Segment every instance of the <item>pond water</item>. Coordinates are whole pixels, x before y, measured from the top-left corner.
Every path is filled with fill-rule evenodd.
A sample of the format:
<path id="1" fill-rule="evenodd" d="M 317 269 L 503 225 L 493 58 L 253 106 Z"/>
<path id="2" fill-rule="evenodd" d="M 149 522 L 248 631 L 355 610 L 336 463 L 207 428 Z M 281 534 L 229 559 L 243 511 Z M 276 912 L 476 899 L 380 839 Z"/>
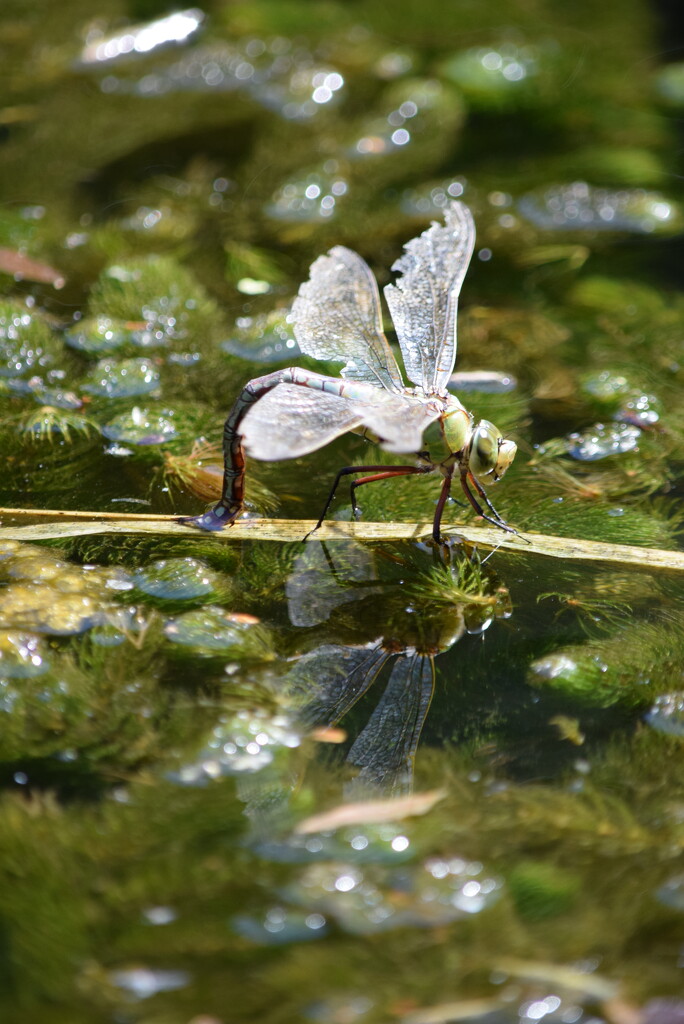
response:
<path id="1" fill-rule="evenodd" d="M 0 14 L 0 424 L 5 469 L 0 484 L 0 1019 L 11 1024 L 168 1024 L 428 1022 L 674 1024 L 684 1015 L 684 586 L 677 566 L 648 567 L 648 549 L 681 550 L 684 419 L 681 118 L 684 105 L 684 39 L 639 0 L 554 2 L 218 0 L 184 11 L 159 0 L 4 0 Z M 645 557 L 593 561 L 459 542 L 459 526 L 482 522 L 457 501 L 445 508 L 448 553 L 423 541 L 259 540 L 186 532 L 102 533 L 20 541 L 11 530 L 42 510 L 198 515 L 220 494 L 222 421 L 247 380 L 292 364 L 336 376 L 341 368 L 300 354 L 287 313 L 313 259 L 339 243 L 362 253 L 383 287 L 403 246 L 458 198 L 471 207 L 479 234 L 459 310 L 458 396 L 518 444 L 518 458 L 492 496 L 502 517 L 520 532 L 641 547 Z M 318 452 L 290 461 L 248 463 L 248 514 L 292 521 L 316 519 L 339 466 L 398 461 L 349 433 Z M 430 522 L 440 488 L 430 476 L 383 480 L 361 491 L 362 523 Z M 350 520 L 349 493 L 341 486 L 330 517 Z"/>

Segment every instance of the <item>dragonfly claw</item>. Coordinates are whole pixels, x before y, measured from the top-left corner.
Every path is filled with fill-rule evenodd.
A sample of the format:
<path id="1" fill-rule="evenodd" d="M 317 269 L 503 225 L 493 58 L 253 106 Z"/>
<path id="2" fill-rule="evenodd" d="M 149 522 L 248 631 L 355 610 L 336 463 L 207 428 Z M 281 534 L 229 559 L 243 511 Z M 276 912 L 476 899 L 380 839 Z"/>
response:
<path id="1" fill-rule="evenodd" d="M 182 524 L 197 528 L 202 530 L 215 532 L 224 529 L 224 527 L 232 525 L 239 514 L 241 508 L 232 508 L 225 505 L 219 504 L 212 509 L 201 515 L 193 517 L 180 517 L 177 521 Z"/>

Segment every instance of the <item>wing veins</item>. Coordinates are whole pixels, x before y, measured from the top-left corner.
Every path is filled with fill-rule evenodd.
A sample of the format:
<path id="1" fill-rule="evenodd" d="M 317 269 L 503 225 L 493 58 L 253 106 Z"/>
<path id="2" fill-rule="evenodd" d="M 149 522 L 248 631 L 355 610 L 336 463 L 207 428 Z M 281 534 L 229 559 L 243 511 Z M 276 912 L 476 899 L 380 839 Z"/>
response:
<path id="1" fill-rule="evenodd" d="M 296 336 L 303 351 L 316 358 L 333 360 L 344 364 L 341 374 L 344 378 L 359 380 L 390 391 L 399 392 L 403 391 L 403 380 L 395 357 L 383 332 L 379 293 L 371 270 L 358 254 L 342 246 L 336 246 L 312 265 L 309 280 L 302 285 L 292 308 Z"/>

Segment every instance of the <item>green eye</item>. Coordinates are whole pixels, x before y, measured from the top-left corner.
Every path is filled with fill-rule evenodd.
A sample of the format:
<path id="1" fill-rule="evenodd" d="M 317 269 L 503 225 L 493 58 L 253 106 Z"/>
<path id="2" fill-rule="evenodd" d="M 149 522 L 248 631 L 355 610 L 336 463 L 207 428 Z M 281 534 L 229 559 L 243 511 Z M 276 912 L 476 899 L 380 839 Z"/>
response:
<path id="1" fill-rule="evenodd" d="M 488 421 L 484 420 L 479 422 L 473 432 L 470 448 L 469 459 L 469 467 L 474 476 L 486 476 L 496 469 L 500 443 L 504 440 L 500 436 L 496 427 Z"/>
<path id="2" fill-rule="evenodd" d="M 493 460 L 493 455 L 497 448 L 496 441 L 493 441 L 491 436 L 483 436 L 478 437 L 476 447 L 478 459 L 482 465 L 489 465 Z"/>
<path id="3" fill-rule="evenodd" d="M 498 430 L 491 422 L 482 419 L 473 430 L 470 446 L 469 459 L 469 469 L 475 477 L 491 475 L 494 481 L 498 481 L 505 473 L 511 464 L 517 451 L 517 445 L 512 441 L 503 439 Z"/>
<path id="4" fill-rule="evenodd" d="M 495 480 L 500 480 L 514 460 L 518 448 L 514 441 L 499 439 L 496 463 L 493 474 Z"/>

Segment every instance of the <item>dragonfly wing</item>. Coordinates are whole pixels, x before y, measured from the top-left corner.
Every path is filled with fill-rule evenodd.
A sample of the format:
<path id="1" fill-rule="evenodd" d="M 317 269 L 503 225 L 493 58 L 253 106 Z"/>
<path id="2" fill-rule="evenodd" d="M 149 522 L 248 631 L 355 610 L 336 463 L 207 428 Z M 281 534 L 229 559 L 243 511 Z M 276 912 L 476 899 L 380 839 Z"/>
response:
<path id="1" fill-rule="evenodd" d="M 331 566 L 330 556 L 323 542 L 310 540 L 295 560 L 285 584 L 288 612 L 291 624 L 298 627 L 311 627 L 327 621 L 335 610 L 346 604 L 358 601 L 360 596 L 382 594 L 383 586 L 377 579 L 372 556 L 367 546 L 351 542 L 335 545 L 335 565 Z"/>
<path id="2" fill-rule="evenodd" d="M 376 435 L 382 448 L 393 453 L 414 453 L 422 449 L 424 431 L 443 414 L 443 405 L 437 400 L 422 400 L 412 395 L 381 390 L 363 383 L 347 385 L 349 395 L 310 389 L 291 383 L 283 383 L 264 395 L 248 412 L 240 425 L 240 431 L 247 454 L 264 461 L 275 461 L 302 456 L 321 448 L 337 437 L 359 427 L 365 427 Z M 330 377 L 331 386 L 341 383 Z"/>
<path id="3" fill-rule="evenodd" d="M 402 351 L 408 377 L 428 394 L 443 392 L 454 365 L 456 353 L 456 315 L 457 301 L 474 246 L 475 230 L 473 219 L 467 207 L 455 201 L 446 209 L 444 224 L 435 223 L 418 237 L 408 242 L 404 253 L 392 267 L 402 275 L 384 290 Z"/>
<path id="4" fill-rule="evenodd" d="M 377 285 L 369 267 L 358 254 L 342 246 L 336 246 L 326 255 L 319 257 L 312 265 L 309 280 L 301 286 L 292 308 L 295 337 L 302 351 L 314 358 L 344 362 L 342 377 L 372 384 L 393 391 L 403 391 L 402 377 L 395 358 L 383 333 Z"/>
<path id="5" fill-rule="evenodd" d="M 362 768 L 354 783 L 355 790 L 366 791 L 381 788 L 386 795 L 410 792 L 414 759 L 421 732 L 428 713 L 434 689 L 435 675 L 433 658 L 414 654 L 397 658 L 388 684 L 369 721 L 354 743 L 348 755 L 348 762 Z"/>
<path id="6" fill-rule="evenodd" d="M 344 433 L 361 425 L 362 419 L 356 404 L 341 396 L 308 389 L 298 385 L 286 383 L 279 385 L 259 399 L 245 416 L 239 428 L 247 454 L 261 460 L 276 461 L 298 457 L 317 450 Z"/>
<path id="7" fill-rule="evenodd" d="M 362 648 L 356 648 L 334 645 L 325 645 L 302 657 L 285 678 L 282 689 L 297 709 L 297 720 L 307 728 L 335 724 L 347 713 L 372 685 L 387 661 L 393 655 L 381 647 L 381 641 L 377 640 Z"/>
<path id="8" fill-rule="evenodd" d="M 399 395 L 387 393 L 378 393 L 372 403 L 356 401 L 351 403 L 359 415 L 362 425 L 370 430 L 379 438 L 380 446 L 387 451 L 397 453 L 416 453 L 423 448 L 423 435 L 428 426 L 440 417 L 443 411 L 441 404 L 436 401 L 423 402 L 411 395 Z"/>

